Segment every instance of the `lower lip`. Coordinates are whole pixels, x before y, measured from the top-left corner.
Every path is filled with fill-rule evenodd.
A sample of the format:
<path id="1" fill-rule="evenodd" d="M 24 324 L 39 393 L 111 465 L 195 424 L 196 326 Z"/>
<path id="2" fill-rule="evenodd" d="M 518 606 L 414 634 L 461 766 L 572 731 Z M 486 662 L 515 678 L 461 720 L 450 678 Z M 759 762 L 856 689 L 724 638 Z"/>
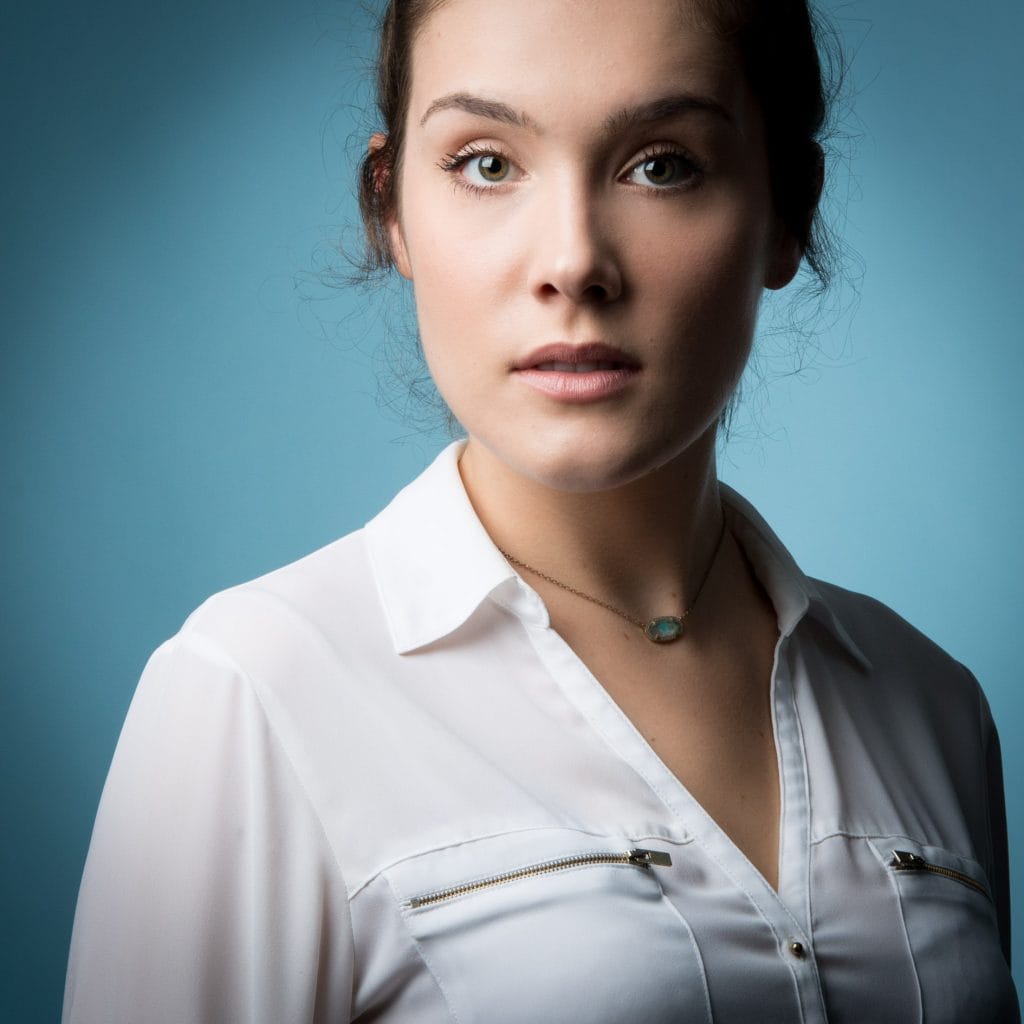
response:
<path id="1" fill-rule="evenodd" d="M 525 369 L 515 371 L 516 376 L 529 386 L 547 396 L 566 403 L 583 403 L 599 401 L 619 395 L 629 386 L 639 373 L 638 368 L 622 368 L 611 370 L 599 370 L 578 373 L 551 370 Z"/>

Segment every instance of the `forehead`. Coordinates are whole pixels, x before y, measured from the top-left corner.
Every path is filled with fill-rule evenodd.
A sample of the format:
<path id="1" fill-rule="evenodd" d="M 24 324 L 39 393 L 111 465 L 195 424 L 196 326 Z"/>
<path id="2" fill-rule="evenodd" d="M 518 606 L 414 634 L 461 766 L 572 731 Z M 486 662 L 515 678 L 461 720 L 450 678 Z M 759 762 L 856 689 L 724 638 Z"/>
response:
<path id="1" fill-rule="evenodd" d="M 658 93 L 692 90 L 716 98 L 726 106 L 734 106 L 744 78 L 735 51 L 708 29 L 696 10 L 696 0 L 447 0 L 424 20 L 414 42 L 410 118 L 418 119 L 437 96 L 456 91 L 497 97 L 513 104 L 543 124 L 546 115 L 556 121 L 561 111 L 577 117 L 643 101 Z"/>

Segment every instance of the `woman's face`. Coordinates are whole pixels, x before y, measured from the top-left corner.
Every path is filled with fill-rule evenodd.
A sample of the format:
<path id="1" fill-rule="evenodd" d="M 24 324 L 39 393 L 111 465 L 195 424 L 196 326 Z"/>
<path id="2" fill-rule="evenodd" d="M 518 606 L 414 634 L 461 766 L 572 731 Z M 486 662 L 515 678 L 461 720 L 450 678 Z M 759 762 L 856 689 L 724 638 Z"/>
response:
<path id="1" fill-rule="evenodd" d="M 413 282 L 423 350 L 439 390 L 469 435 L 474 457 L 489 460 L 557 489 L 589 491 L 623 485 L 686 454 L 714 449 L 707 442 L 747 360 L 762 290 L 789 282 L 800 254 L 773 214 L 760 113 L 732 49 L 688 19 L 681 0 L 449 0 L 425 20 L 414 46 L 412 88 L 392 241 L 399 270 Z"/>

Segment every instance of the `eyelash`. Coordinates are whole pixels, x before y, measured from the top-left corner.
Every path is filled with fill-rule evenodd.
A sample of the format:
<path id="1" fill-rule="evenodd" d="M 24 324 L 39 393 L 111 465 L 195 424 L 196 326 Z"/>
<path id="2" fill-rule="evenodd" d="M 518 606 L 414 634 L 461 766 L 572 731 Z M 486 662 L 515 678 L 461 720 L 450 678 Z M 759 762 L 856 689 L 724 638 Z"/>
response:
<path id="1" fill-rule="evenodd" d="M 665 143 L 648 146 L 635 161 L 631 163 L 624 176 L 628 177 L 645 164 L 659 158 L 669 157 L 677 161 L 688 174 L 686 181 L 661 187 L 637 185 L 653 195 L 661 197 L 674 195 L 697 188 L 702 184 L 706 168 L 702 162 L 676 145 Z"/>
<path id="2" fill-rule="evenodd" d="M 452 183 L 456 188 L 460 188 L 473 195 L 482 195 L 496 191 L 500 186 L 487 187 L 478 185 L 467 180 L 463 175 L 456 173 L 473 158 L 479 156 L 496 156 L 513 163 L 510 157 L 499 148 L 492 146 L 486 146 L 475 144 L 470 144 L 457 152 L 448 154 L 437 164 L 441 169 L 452 176 Z"/>
<path id="3" fill-rule="evenodd" d="M 650 145 L 630 165 L 622 177 L 627 177 L 649 161 L 664 157 L 670 157 L 682 163 L 685 168 L 689 168 L 690 176 L 685 182 L 661 187 L 636 185 L 653 196 L 667 197 L 699 187 L 703 180 L 705 169 L 703 163 L 677 146 L 665 143 Z M 502 190 L 500 183 L 490 187 L 474 184 L 457 172 L 475 156 L 495 156 L 514 164 L 510 157 L 498 147 L 472 143 L 457 152 L 446 154 L 438 163 L 439 168 L 452 176 L 453 187 L 462 189 L 471 194 L 480 196 Z"/>

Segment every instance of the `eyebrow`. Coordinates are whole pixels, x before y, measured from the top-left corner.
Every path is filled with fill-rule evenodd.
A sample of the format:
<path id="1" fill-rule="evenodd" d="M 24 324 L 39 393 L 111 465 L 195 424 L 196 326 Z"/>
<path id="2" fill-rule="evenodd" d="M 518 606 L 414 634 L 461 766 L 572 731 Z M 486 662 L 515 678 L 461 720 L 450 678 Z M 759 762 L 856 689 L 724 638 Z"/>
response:
<path id="1" fill-rule="evenodd" d="M 420 121 L 421 127 L 434 114 L 440 111 L 452 109 L 459 110 L 478 116 L 528 130 L 539 131 L 539 125 L 525 113 L 518 112 L 503 102 L 487 99 L 462 92 L 442 96 L 430 104 Z"/>
<path id="2" fill-rule="evenodd" d="M 690 113 L 709 113 L 724 120 L 729 124 L 733 124 L 733 117 L 726 107 L 713 98 L 686 93 L 681 93 L 661 97 L 652 101 L 623 109 L 610 115 L 603 124 L 603 131 L 609 137 L 635 125 L 643 125 L 655 123 Z"/>
<path id="3" fill-rule="evenodd" d="M 605 136 L 612 136 L 629 127 L 655 123 L 689 113 L 710 113 L 732 124 L 734 119 L 727 108 L 713 98 L 685 93 L 664 96 L 648 102 L 622 109 L 608 116 L 603 123 L 602 131 Z M 420 121 L 421 127 L 435 113 L 445 110 L 460 110 L 474 115 L 534 132 L 540 132 L 540 125 L 528 115 L 500 101 L 488 99 L 463 92 L 455 92 L 436 99 L 428 107 Z"/>

